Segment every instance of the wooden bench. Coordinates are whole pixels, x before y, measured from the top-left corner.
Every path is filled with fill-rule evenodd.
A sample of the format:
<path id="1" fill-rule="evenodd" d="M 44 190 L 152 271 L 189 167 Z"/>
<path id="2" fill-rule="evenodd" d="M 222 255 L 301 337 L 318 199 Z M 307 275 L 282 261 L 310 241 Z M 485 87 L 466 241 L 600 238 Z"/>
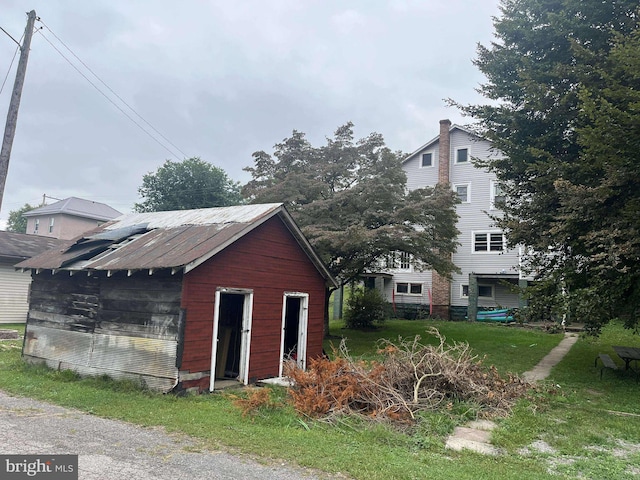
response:
<path id="1" fill-rule="evenodd" d="M 600 377 L 602 380 L 603 371 L 607 368 L 613 370 L 618 370 L 618 367 L 608 354 L 599 354 L 599 356 L 595 358 L 594 366 L 598 367 L 597 366 L 598 359 L 600 359 L 602 363 L 602 367 L 600 371 Z"/>

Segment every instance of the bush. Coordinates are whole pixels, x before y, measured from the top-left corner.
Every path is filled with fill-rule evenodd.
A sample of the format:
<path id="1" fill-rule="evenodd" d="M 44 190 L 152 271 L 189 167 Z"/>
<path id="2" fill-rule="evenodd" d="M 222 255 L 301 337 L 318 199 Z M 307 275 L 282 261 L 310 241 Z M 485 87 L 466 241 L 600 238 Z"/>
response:
<path id="1" fill-rule="evenodd" d="M 356 329 L 364 329 L 373 328 L 375 323 L 379 324 L 383 322 L 385 317 L 385 302 L 378 290 L 372 289 L 364 289 L 361 288 L 353 290 L 347 302 L 344 314 L 345 324 L 347 328 Z"/>

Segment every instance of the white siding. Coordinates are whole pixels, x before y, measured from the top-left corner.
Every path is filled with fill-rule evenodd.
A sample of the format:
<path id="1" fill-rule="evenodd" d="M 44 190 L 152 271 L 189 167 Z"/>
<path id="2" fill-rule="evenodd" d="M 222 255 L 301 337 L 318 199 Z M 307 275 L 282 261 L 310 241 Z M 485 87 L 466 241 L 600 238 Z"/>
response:
<path id="1" fill-rule="evenodd" d="M 437 145 L 434 147 L 430 147 L 423 150 L 404 163 L 403 168 L 407 176 L 407 189 L 412 190 L 429 186 L 435 186 L 438 181 L 438 150 Z M 421 167 L 422 153 L 427 153 L 429 152 L 433 153 L 431 167 Z"/>
<path id="2" fill-rule="evenodd" d="M 491 211 L 491 185 L 496 176 L 473 165 L 473 158 L 486 159 L 496 155 L 491 149 L 488 141 L 479 139 L 458 128 L 452 128 L 450 137 L 449 172 L 451 185 L 462 184 L 469 184 L 470 201 L 456 206 L 459 217 L 457 227 L 460 232 L 458 239 L 460 245 L 453 256 L 453 262 L 461 269 L 461 273 L 454 273 L 451 286 L 451 306 L 468 306 L 468 298 L 461 296 L 461 285 L 468 285 L 471 272 L 487 274 L 518 273 L 518 249 L 502 252 L 473 252 L 473 232 L 482 231 L 499 231 L 493 224 L 488 212 L 495 214 L 495 210 Z M 410 190 L 435 185 L 438 180 L 438 139 L 402 163 L 407 177 L 407 185 Z M 510 294 L 506 288 L 496 284 L 494 300 L 480 299 L 481 306 L 490 306 L 501 305 L 511 307 L 519 306 L 517 296 Z M 393 273 L 395 282 L 401 281 L 412 282 L 427 278 L 431 289 L 431 278 L 424 273 Z M 469 148 L 469 162 L 461 164 L 455 163 L 455 151 L 463 147 Z M 433 152 L 433 167 L 421 167 L 421 159 L 424 152 Z M 423 295 L 424 304 L 428 303 L 428 299 Z"/>
<path id="3" fill-rule="evenodd" d="M 6 265 L 2 264 L 0 267 L 0 323 L 22 323 L 26 322 L 28 307 L 27 301 L 29 288 L 31 281 L 31 274 L 16 272 L 12 265 Z"/>

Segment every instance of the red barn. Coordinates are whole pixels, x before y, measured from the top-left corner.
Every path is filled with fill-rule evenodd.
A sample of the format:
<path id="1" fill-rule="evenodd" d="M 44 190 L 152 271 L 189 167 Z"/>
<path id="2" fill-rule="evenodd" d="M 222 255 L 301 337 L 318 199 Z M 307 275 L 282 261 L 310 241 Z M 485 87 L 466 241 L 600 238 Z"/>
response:
<path id="1" fill-rule="evenodd" d="M 156 390 L 214 390 L 221 380 L 232 380 L 247 384 L 262 379 L 281 376 L 284 359 L 293 358 L 304 368 L 308 358 L 322 355 L 323 324 L 326 289 L 335 281 L 281 203 L 180 211 L 131 214 L 121 216 L 78 239 L 18 264 L 18 268 L 31 269 L 33 278 L 23 352 L 25 360 L 45 363 L 55 368 L 74 370 L 85 375 L 106 374 L 115 378 L 135 379 Z"/>

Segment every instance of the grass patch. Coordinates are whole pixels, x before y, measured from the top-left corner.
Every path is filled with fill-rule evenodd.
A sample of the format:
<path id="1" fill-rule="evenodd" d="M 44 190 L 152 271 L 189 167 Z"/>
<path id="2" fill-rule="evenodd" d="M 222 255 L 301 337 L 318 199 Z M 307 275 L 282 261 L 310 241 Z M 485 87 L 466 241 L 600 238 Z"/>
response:
<path id="1" fill-rule="evenodd" d="M 638 401 L 639 386 L 634 377 L 621 372 L 606 372 L 602 382 L 593 362 L 598 353 L 612 353 L 611 344 L 640 345 L 640 339 L 616 324 L 607 326 L 599 340 L 581 339 L 553 372 L 548 383 L 557 393 L 520 402 L 512 415 L 500 421 L 493 438 L 495 444 L 508 453 L 498 458 L 444 450 L 444 440 L 453 428 L 470 418 L 472 406 L 457 404 L 448 412 L 423 412 L 417 425 L 406 432 L 395 431 L 381 424 L 371 425 L 357 419 L 345 419 L 334 425 L 298 417 L 285 402 L 285 389 L 272 387 L 268 408 L 257 408 L 254 414 L 246 415 L 234 404 L 243 393 L 185 396 L 162 395 L 140 389 L 135 383 L 114 381 L 104 377 L 81 379 L 69 372 L 58 372 L 21 362 L 19 341 L 0 342 L 0 388 L 9 393 L 37 398 L 105 417 L 118 419 L 145 426 L 164 426 L 169 432 L 182 432 L 201 440 L 202 449 L 225 449 L 293 463 L 334 473 L 339 472 L 358 479 L 458 478 L 462 479 L 529 478 L 627 478 L 640 474 L 640 407 Z M 438 341 L 424 336 L 427 326 L 436 326 L 449 342 L 466 340 L 487 365 L 495 365 L 501 373 L 512 372 L 520 374 L 530 369 L 561 340 L 562 336 L 504 326 L 460 322 L 408 321 L 389 320 L 378 330 L 371 332 L 344 331 L 339 324 L 332 324 L 332 335 L 345 337 L 352 356 L 376 357 L 376 341 L 382 337 L 394 340 L 420 334 L 426 343 Z"/>

